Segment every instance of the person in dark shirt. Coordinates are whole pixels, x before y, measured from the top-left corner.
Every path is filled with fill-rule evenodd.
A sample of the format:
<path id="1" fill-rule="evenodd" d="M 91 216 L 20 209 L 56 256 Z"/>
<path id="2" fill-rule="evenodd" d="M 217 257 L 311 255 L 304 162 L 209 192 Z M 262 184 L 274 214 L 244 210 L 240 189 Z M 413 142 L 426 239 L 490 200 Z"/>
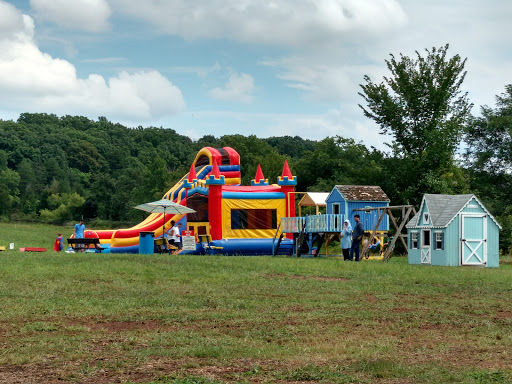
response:
<path id="1" fill-rule="evenodd" d="M 360 221 L 360 215 L 356 214 L 354 217 L 356 224 L 353 230 L 352 235 L 352 245 L 350 251 L 349 260 L 351 261 L 356 260 L 354 261 L 359 261 L 360 249 L 360 244 L 362 240 L 364 232 L 364 228 L 362 223 Z M 355 258 L 353 257 L 355 253 Z"/>

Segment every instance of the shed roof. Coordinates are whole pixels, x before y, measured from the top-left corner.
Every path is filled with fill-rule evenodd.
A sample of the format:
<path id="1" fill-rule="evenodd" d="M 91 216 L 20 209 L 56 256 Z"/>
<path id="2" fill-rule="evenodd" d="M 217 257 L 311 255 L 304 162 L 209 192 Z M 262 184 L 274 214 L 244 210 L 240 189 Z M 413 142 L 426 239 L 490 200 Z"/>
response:
<path id="1" fill-rule="evenodd" d="M 432 226 L 437 227 L 446 227 L 453 219 L 469 202 L 473 197 L 491 217 L 496 223 L 499 227 L 499 225 L 496 221 L 474 194 L 453 195 L 439 194 L 425 194 L 421 204 L 420 209 L 405 227 L 410 228 L 418 226 L 418 221 L 424 205 L 426 204 L 432 221 Z"/>
<path id="2" fill-rule="evenodd" d="M 354 185 L 336 185 L 335 187 L 346 200 L 351 201 L 385 201 L 389 202 L 391 200 L 389 198 L 381 188 L 380 186 Z"/>
<path id="3" fill-rule="evenodd" d="M 307 192 L 301 199 L 299 203 L 300 206 L 326 206 L 326 200 L 329 194 L 330 193 L 324 192 Z"/>

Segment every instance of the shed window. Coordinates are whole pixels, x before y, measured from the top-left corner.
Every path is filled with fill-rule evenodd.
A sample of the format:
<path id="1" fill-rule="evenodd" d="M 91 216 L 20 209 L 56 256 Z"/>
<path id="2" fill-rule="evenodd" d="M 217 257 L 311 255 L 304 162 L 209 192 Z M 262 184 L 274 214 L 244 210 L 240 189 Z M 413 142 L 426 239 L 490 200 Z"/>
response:
<path id="1" fill-rule="evenodd" d="M 424 224 L 429 224 L 430 220 L 430 216 L 429 213 L 424 213 L 424 217 L 423 215 L 424 220 Z"/>
<path id="2" fill-rule="evenodd" d="M 444 248 L 444 234 L 441 232 L 436 232 L 435 235 L 435 249 L 438 250 L 443 250 Z"/>
<path id="3" fill-rule="evenodd" d="M 418 249 L 418 232 L 411 232 L 411 248 L 414 249 Z"/>
<path id="4" fill-rule="evenodd" d="M 340 214 L 340 205 L 338 203 L 334 203 L 333 206 L 333 214 L 338 215 Z"/>

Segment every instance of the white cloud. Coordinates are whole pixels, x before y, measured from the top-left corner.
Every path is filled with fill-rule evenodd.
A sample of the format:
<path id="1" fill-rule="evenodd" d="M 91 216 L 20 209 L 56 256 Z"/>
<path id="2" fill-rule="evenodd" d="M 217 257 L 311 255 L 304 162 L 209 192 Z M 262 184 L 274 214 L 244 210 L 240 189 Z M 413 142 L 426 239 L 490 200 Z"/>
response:
<path id="1" fill-rule="evenodd" d="M 110 78 L 107 83 L 101 75 L 91 75 L 86 79 L 69 79 L 73 86 L 72 91 L 63 95 L 53 95 L 49 93 L 34 102 L 34 105 L 42 110 L 48 110 L 63 114 L 84 113 L 88 115 L 104 115 L 117 120 L 124 121 L 145 122 L 164 116 L 174 115 L 184 109 L 185 105 L 182 96 L 181 91 L 156 71 L 131 73 L 121 72 L 118 76 Z"/>
<path id="2" fill-rule="evenodd" d="M 357 107 L 348 107 L 333 108 L 324 113 L 270 113 L 203 110 L 182 113 L 174 120 L 173 127 L 177 131 L 195 139 L 208 134 L 219 136 L 232 134 L 255 135 L 260 138 L 280 136 L 299 136 L 306 139 L 319 140 L 337 135 L 348 138 L 352 138 L 357 142 L 363 142 L 368 148 L 373 146 L 381 150 L 387 150 L 384 141 L 391 142 L 390 138 L 378 134 L 378 129 L 372 121 L 358 119 L 360 113 Z"/>
<path id="3" fill-rule="evenodd" d="M 31 6 L 36 13 L 36 17 L 42 20 L 46 20 L 67 28 L 87 31 L 90 32 L 100 32 L 109 29 L 109 18 L 111 14 L 111 10 L 107 0 L 75 0 L 71 1 L 67 0 L 30 0 Z"/>
<path id="4" fill-rule="evenodd" d="M 335 40 L 349 33 L 371 35 L 381 33 L 383 29 L 392 29 L 405 22 L 405 14 L 396 0 L 284 0 L 250 1 L 228 0 L 197 0 L 193 2 L 186 0 L 139 2 L 128 0 L 110 0 L 110 4 L 116 12 L 124 13 L 158 27 L 164 33 L 181 36 L 186 39 L 205 38 L 224 38 L 249 43 L 279 45 L 298 47 L 321 44 Z"/>
<path id="5" fill-rule="evenodd" d="M 252 98 L 252 94 L 255 88 L 254 83 L 254 79 L 249 75 L 244 73 L 238 74 L 234 73 L 230 75 L 230 76 L 227 82 L 223 88 L 216 87 L 210 91 L 210 95 L 214 98 L 219 100 L 230 101 L 236 101 L 240 102 L 247 103 L 251 102 Z"/>
<path id="6" fill-rule="evenodd" d="M 33 41 L 33 24 L 32 19 L 0 0 L 0 22 L 1 27 L 0 38 L 0 103 L 3 110 L 25 112 L 48 112 L 60 114 L 79 114 L 95 118 L 102 115 L 122 121 L 126 120 L 143 122 L 164 116 L 170 116 L 183 110 L 185 106 L 181 90 L 155 70 L 140 71 L 131 73 L 123 72 L 106 80 L 101 75 L 93 74 L 84 79 L 77 77 L 75 67 L 68 61 L 54 58 L 40 51 Z M 17 21 L 6 24 L 1 23 L 3 17 Z"/>
<path id="7" fill-rule="evenodd" d="M 29 17 L 20 13 L 15 7 L 8 3 L 0 1 L 0 40 L 9 40 L 15 42 L 22 42 L 31 40 L 34 32 L 34 25 L 33 20 Z"/>
<path id="8" fill-rule="evenodd" d="M 292 115 L 286 114 L 273 116 L 272 120 L 264 129 L 263 136 L 298 136 L 313 140 L 321 140 L 326 137 L 339 136 L 352 138 L 357 142 L 363 142 L 368 148 L 372 146 L 382 150 L 386 148 L 384 143 L 385 137 L 378 134 L 378 129 L 371 121 L 363 121 L 353 118 L 353 111 L 342 107 L 337 109 L 330 109 L 325 114 L 299 115 L 301 114 Z"/>

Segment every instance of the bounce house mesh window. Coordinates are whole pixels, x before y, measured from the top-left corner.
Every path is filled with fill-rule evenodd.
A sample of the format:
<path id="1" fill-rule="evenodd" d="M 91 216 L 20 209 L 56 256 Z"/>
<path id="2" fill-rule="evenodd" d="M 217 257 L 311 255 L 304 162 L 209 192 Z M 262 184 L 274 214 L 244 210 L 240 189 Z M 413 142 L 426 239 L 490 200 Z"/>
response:
<path id="1" fill-rule="evenodd" d="M 187 198 L 187 207 L 194 209 L 196 212 L 187 214 L 187 222 L 208 222 L 208 198 L 205 196 L 196 194 Z"/>
<path id="2" fill-rule="evenodd" d="M 235 209 L 231 211 L 231 229 L 277 229 L 277 211 L 274 209 Z"/>

